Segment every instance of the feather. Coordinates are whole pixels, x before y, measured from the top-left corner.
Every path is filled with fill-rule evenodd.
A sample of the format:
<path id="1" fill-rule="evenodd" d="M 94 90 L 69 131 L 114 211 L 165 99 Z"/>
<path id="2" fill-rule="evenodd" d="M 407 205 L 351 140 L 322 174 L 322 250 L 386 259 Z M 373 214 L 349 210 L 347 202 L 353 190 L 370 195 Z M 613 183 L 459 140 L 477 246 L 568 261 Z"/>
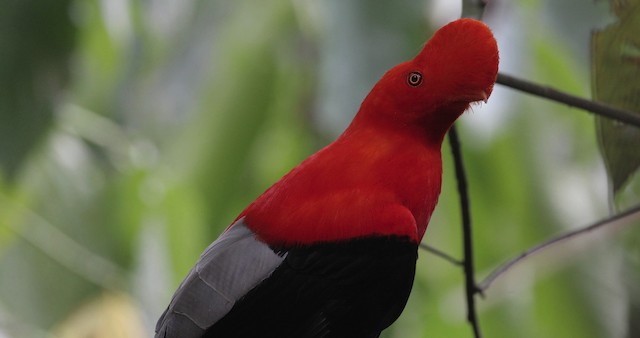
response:
<path id="1" fill-rule="evenodd" d="M 167 336 L 188 338 L 201 336 L 205 330 L 211 326 L 230 311 L 238 300 L 271 274 L 282 261 L 286 255 L 278 255 L 265 244 L 257 239 L 252 231 L 245 226 L 244 220 L 240 219 L 206 249 L 194 267 L 176 291 L 168 307 L 157 323 L 156 330 L 156 338 Z"/>

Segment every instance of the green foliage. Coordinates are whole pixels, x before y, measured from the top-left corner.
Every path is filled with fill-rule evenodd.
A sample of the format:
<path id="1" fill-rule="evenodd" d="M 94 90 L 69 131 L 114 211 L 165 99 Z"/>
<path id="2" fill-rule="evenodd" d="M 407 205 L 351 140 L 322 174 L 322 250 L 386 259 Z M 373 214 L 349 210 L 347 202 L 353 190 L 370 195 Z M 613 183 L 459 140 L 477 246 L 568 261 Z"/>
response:
<path id="1" fill-rule="evenodd" d="M 415 54 L 433 29 L 425 18 L 423 2 L 410 0 L 391 2 L 349 1 L 141 1 L 121 2 L 105 0 L 39 2 L 7 0 L 0 2 L 0 228 L 0 337 L 44 337 L 53 332 L 61 337 L 104 336 L 102 317 L 113 327 L 131 328 L 122 336 L 139 336 L 141 326 L 149 332 L 174 290 L 205 247 L 258 195 L 294 166 L 342 131 L 368 90 L 387 68 Z M 463 116 L 460 130 L 469 179 L 479 278 L 499 263 L 547 237 L 606 215 L 606 178 L 601 166 L 591 117 L 577 110 L 508 92 L 497 86 L 489 104 Z M 600 320 L 603 307 L 638 309 L 615 289 L 638 295 L 636 270 L 607 273 L 608 279 L 593 278 L 621 261 L 637 262 L 636 237 L 628 230 L 623 251 L 562 248 L 525 262 L 489 289 L 486 300 L 479 300 L 481 324 L 487 337 L 622 337 L 627 320 L 616 313 L 614 320 Z M 587 65 L 575 61 L 588 50 L 576 50 L 553 34 L 581 20 L 556 20 L 549 2 L 530 0 L 513 3 L 513 12 L 490 12 L 487 18 L 498 34 L 503 69 L 586 97 Z M 434 256 L 421 251 L 415 285 L 405 312 L 383 337 L 472 337 L 465 319 L 462 270 Z M 462 256 L 458 199 L 449 150 L 445 144 L 443 194 L 424 241 L 456 256 Z M 595 79 L 598 86 L 614 85 L 626 70 L 615 70 Z M 501 28 L 497 16 L 525 17 Z M 604 236 L 602 247 L 618 248 L 612 236 Z M 631 91 L 638 81 L 629 74 L 623 89 Z M 517 45 L 505 40 L 506 31 L 517 34 Z M 607 165 L 626 165 L 627 153 Z M 484 131 L 480 120 L 495 124 Z M 553 25 L 539 25 L 540 17 Z M 607 42 L 605 32 L 595 37 Z M 597 49 L 604 53 L 619 47 Z"/>
<path id="2" fill-rule="evenodd" d="M 6 177 L 10 180 L 14 177 L 28 154 L 44 137 L 53 120 L 53 106 L 61 94 L 61 90 L 67 80 L 68 70 L 68 59 L 74 46 L 75 30 L 68 15 L 69 1 L 50 1 L 42 3 L 38 1 L 4 0 L 0 5 L 0 167 Z"/>
<path id="3" fill-rule="evenodd" d="M 592 40 L 593 93 L 594 99 L 633 111 L 640 112 L 640 84 L 637 80 L 640 76 L 640 40 L 638 34 L 640 27 L 640 1 L 631 1 L 627 3 L 616 3 L 613 7 L 618 17 L 618 22 L 608 26 L 604 30 L 594 33 Z M 596 121 L 600 149 L 606 164 L 614 195 L 620 191 L 640 166 L 640 153 L 637 148 L 640 141 L 640 128 L 626 125 L 600 117 Z"/>
<path id="4" fill-rule="evenodd" d="M 637 33 L 640 29 L 640 1 L 611 1 L 611 8 L 618 21 L 593 34 L 592 41 L 592 88 L 594 99 L 640 113 L 640 80 L 640 38 Z M 639 202 L 640 177 L 637 173 L 640 166 L 640 128 L 635 127 L 598 117 L 596 123 L 599 148 L 605 163 L 610 184 L 610 202 L 612 209 L 624 209 Z M 625 277 L 631 280 L 637 280 L 640 267 L 640 256 L 637 251 L 640 244 L 640 232 L 636 231 L 624 234 L 622 244 L 626 249 L 622 259 L 623 272 Z M 640 288 L 637 283 L 623 283 L 629 299 L 627 307 L 627 329 L 629 337 L 639 336 L 640 328 L 636 323 L 640 320 Z"/>

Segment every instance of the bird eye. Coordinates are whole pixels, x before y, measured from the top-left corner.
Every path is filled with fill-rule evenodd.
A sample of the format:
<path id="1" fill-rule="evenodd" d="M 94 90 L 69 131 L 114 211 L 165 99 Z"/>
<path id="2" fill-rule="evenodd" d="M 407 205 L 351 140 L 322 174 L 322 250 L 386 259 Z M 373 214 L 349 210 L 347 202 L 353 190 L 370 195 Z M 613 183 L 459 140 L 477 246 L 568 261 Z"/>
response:
<path id="1" fill-rule="evenodd" d="M 419 72 L 411 72 L 408 76 L 407 80 L 408 84 L 414 87 L 415 87 L 421 84 L 422 80 L 422 74 Z"/>

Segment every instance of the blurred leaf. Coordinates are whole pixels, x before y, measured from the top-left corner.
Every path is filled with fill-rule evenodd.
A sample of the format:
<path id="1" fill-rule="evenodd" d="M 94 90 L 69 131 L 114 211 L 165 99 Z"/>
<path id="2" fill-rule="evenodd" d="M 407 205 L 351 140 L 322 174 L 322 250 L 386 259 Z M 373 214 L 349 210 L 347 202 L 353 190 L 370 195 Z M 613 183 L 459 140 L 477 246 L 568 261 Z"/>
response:
<path id="1" fill-rule="evenodd" d="M 611 25 L 601 31 L 595 32 L 592 37 L 592 87 L 594 99 L 634 111 L 640 112 L 640 68 L 640 10 L 640 1 L 635 0 L 624 2 L 614 0 L 612 6 L 619 19 L 617 23 Z M 640 128 L 635 127 L 597 116 L 596 123 L 600 148 L 612 186 L 613 198 L 622 188 L 628 180 L 640 167 Z"/>
<path id="2" fill-rule="evenodd" d="M 0 4 L 0 170 L 4 171 L 9 180 L 13 179 L 18 169 L 31 150 L 43 138 L 53 119 L 53 107 L 58 100 L 67 81 L 68 63 L 74 44 L 75 31 L 69 15 L 70 0 L 56 1 L 20 0 L 2 0 Z"/>
<path id="3" fill-rule="evenodd" d="M 83 107 L 87 107 L 100 114 L 108 115 L 107 107 L 111 105 L 114 98 L 114 87 L 116 83 L 122 76 L 124 65 L 126 61 L 124 48 L 115 41 L 109 34 L 105 20 L 105 15 L 101 12 L 100 1 L 76 1 L 73 6 L 75 21 L 78 27 L 77 41 L 78 46 L 75 52 L 73 76 L 70 86 L 70 95 L 74 104 Z"/>
<path id="4" fill-rule="evenodd" d="M 640 31 L 640 1 L 636 0 L 625 1 L 610 0 L 611 11 L 618 17 L 618 21 L 602 30 L 594 33 L 592 37 L 592 89 L 594 99 L 622 107 L 640 114 Z M 640 128 L 597 116 L 596 123 L 599 145 L 606 167 L 610 182 L 612 207 L 619 208 L 628 203 L 635 205 L 639 202 L 637 192 L 640 180 L 632 179 L 640 167 Z M 640 243 L 640 233 L 635 229 L 620 236 L 622 246 L 625 250 L 621 260 L 622 271 L 618 274 L 626 293 L 625 302 L 626 310 L 625 326 L 626 337 L 638 337 L 640 330 L 638 323 L 640 318 L 640 289 L 637 284 L 640 261 L 637 249 Z"/>
<path id="5" fill-rule="evenodd" d="M 283 43 L 272 38 L 285 35 L 295 21 L 289 1 L 279 1 L 257 5 L 251 1 L 244 2 L 238 1 L 232 18 L 222 34 L 217 51 L 222 51 L 211 75 L 210 84 L 205 86 L 199 115 L 186 127 L 184 139 L 175 148 L 173 162 L 186 163 L 184 175 L 190 175 L 189 180 L 204 194 L 208 213 L 208 223 L 212 230 L 210 240 L 241 211 L 230 208 L 230 202 L 242 192 L 237 188 L 242 185 L 244 167 L 269 116 L 271 106 L 276 100 L 278 71 L 276 57 Z"/>
<path id="6" fill-rule="evenodd" d="M 0 298 L 12 308 L 13 315 L 39 328 L 48 328 L 74 308 L 76 304 L 102 287 L 113 288 L 124 285 L 121 281 L 111 284 L 115 280 L 109 277 L 111 268 L 103 269 L 98 261 L 107 262 L 106 266 L 119 268 L 108 260 L 120 250 L 112 227 L 108 226 L 104 214 L 103 190 L 105 181 L 104 171 L 88 146 L 76 137 L 57 130 L 49 135 L 46 145 L 26 162 L 15 185 L 15 193 L 7 196 L 12 202 L 3 201 L 3 205 L 9 206 L 8 218 L 0 220 L 10 222 L 7 226 L 15 232 L 20 240 L 13 241 L 0 258 Z M 118 270 L 116 280 L 124 275 Z"/>

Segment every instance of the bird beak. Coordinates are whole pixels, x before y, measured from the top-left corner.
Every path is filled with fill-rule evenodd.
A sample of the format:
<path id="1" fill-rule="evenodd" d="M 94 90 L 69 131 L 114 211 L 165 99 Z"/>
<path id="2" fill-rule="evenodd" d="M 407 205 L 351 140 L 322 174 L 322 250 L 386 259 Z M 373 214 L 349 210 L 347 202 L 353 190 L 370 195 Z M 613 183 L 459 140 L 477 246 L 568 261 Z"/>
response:
<path id="1" fill-rule="evenodd" d="M 482 90 L 476 94 L 471 96 L 470 99 L 471 102 L 477 102 L 482 101 L 485 103 L 487 103 L 488 99 L 488 95 L 486 91 Z"/>
<path id="2" fill-rule="evenodd" d="M 480 90 L 475 92 L 467 93 L 469 94 L 459 96 L 455 101 L 454 99 L 455 102 L 470 103 L 476 103 L 481 101 L 485 103 L 487 103 L 489 95 L 491 94 L 491 90 L 489 88 L 488 92 L 487 90 Z"/>
<path id="3" fill-rule="evenodd" d="M 488 99 L 488 96 L 486 92 L 484 91 L 481 92 L 482 96 L 482 101 L 485 103 L 487 103 Z"/>

